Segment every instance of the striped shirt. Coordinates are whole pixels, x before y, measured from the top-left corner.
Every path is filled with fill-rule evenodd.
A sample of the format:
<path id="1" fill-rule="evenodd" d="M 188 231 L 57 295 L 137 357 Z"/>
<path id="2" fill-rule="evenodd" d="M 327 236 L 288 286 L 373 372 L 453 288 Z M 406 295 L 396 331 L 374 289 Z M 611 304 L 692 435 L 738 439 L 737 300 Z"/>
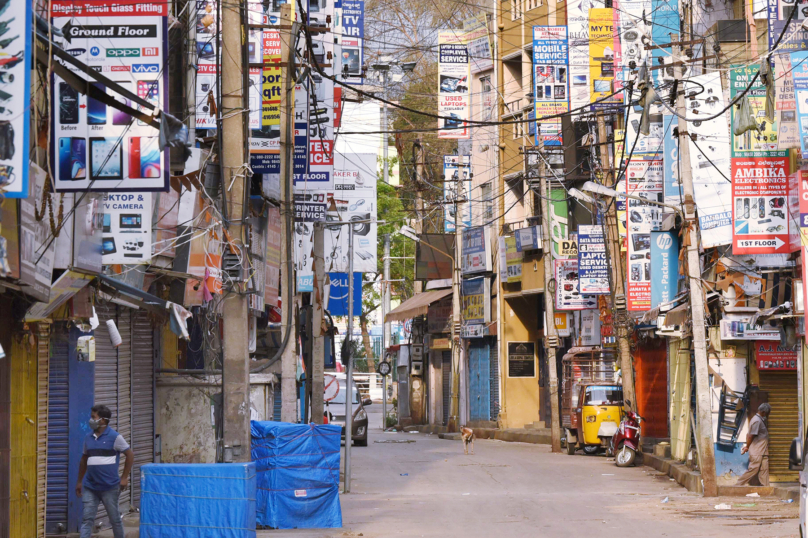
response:
<path id="1" fill-rule="evenodd" d="M 95 491 L 106 491 L 116 487 L 120 484 L 119 469 L 119 454 L 129 449 L 129 445 L 120 434 L 108 426 L 100 435 L 92 431 L 85 437 L 83 454 L 88 456 L 87 469 L 83 481 L 83 487 Z"/>

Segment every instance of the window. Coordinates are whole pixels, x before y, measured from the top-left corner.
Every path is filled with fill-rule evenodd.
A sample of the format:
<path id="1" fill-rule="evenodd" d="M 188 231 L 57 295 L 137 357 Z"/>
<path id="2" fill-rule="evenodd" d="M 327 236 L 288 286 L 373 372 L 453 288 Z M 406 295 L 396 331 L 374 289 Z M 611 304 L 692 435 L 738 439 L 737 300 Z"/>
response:
<path id="1" fill-rule="evenodd" d="M 494 113 L 494 110 L 496 106 L 496 101 L 494 98 L 494 94 L 490 76 L 485 76 L 480 78 L 481 91 L 482 97 L 482 120 L 490 120 Z"/>
<path id="2" fill-rule="evenodd" d="M 586 389 L 585 405 L 617 405 L 622 403 L 623 398 L 622 387 L 618 386 L 591 386 Z"/>
<path id="3" fill-rule="evenodd" d="M 492 192 L 492 185 L 490 181 L 481 185 L 481 190 L 483 206 L 483 220 L 487 222 L 493 218 L 494 214 L 494 208 Z"/>
<path id="4" fill-rule="evenodd" d="M 511 0 L 511 20 L 517 20 L 522 18 L 524 7 L 524 0 Z"/>
<path id="5" fill-rule="evenodd" d="M 527 0 L 527 9 L 528 11 L 542 6 L 544 1 L 540 0 Z"/>
<path id="6" fill-rule="evenodd" d="M 520 113 L 519 115 L 513 116 L 513 121 L 516 122 L 512 124 L 513 130 L 513 139 L 519 139 L 523 138 L 524 134 L 524 124 L 522 123 L 523 117 Z"/>

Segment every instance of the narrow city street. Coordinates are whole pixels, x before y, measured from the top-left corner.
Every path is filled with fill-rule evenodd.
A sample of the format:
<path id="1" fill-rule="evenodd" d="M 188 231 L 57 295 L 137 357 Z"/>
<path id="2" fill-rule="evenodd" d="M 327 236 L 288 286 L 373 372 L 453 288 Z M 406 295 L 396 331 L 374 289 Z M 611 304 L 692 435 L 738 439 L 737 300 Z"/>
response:
<path id="1" fill-rule="evenodd" d="M 380 408 L 370 413 L 371 427 L 368 447 L 354 447 L 352 493 L 341 496 L 344 528 L 331 530 L 259 531 L 261 537 L 329 538 L 362 536 L 367 537 L 528 537 L 595 536 L 602 538 L 631 536 L 712 537 L 752 538 L 798 536 L 798 504 L 786 504 L 775 498 L 728 498 L 708 499 L 689 492 L 649 467 L 619 468 L 602 456 L 551 454 L 549 446 L 486 440 L 475 440 L 475 455 L 464 456 L 461 442 L 439 439 L 437 435 L 380 432 Z M 732 504 L 732 510 L 716 510 L 714 506 L 721 503 Z"/>

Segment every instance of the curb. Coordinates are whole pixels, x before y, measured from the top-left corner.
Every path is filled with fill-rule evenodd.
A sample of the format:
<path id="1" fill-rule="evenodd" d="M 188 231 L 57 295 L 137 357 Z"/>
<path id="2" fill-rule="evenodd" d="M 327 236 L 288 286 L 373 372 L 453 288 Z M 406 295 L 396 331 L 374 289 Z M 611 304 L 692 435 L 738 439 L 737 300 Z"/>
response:
<path id="1" fill-rule="evenodd" d="M 658 456 L 652 453 L 644 452 L 642 455 L 642 464 L 657 470 L 667 475 L 689 491 L 703 494 L 703 490 L 700 473 L 692 470 L 685 465 L 674 461 L 670 459 Z"/>

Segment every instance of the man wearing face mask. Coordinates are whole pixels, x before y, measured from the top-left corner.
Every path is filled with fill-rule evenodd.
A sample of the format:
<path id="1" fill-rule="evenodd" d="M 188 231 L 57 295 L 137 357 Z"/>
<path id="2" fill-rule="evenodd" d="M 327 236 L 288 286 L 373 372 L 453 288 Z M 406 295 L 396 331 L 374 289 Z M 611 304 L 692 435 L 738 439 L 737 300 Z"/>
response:
<path id="1" fill-rule="evenodd" d="M 127 487 L 134 459 L 133 452 L 124 438 L 109 426 L 112 414 L 106 405 L 96 405 L 92 407 L 89 425 L 92 431 L 85 438 L 82 458 L 80 463 L 76 495 L 83 500 L 83 513 L 80 538 L 91 538 L 99 503 L 103 502 L 112 526 L 114 538 L 124 538 L 124 532 L 118 505 L 120 491 Z M 118 474 L 120 453 L 125 455 L 125 465 L 122 478 Z"/>

